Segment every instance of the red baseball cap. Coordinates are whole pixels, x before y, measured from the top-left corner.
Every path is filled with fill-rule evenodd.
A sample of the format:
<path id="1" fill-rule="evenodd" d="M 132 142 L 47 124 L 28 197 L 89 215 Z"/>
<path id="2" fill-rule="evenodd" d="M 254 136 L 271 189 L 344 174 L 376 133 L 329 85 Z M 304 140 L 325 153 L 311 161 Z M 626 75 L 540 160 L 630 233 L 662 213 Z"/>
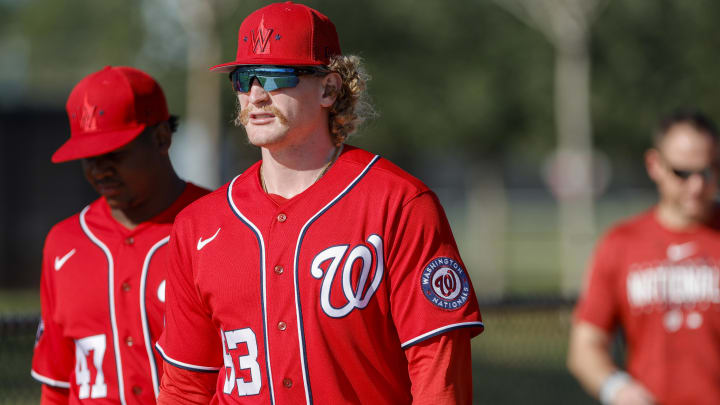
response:
<path id="1" fill-rule="evenodd" d="M 334 25 L 329 18 L 317 11 L 304 5 L 290 2 L 271 4 L 252 13 L 242 22 L 238 34 L 237 56 L 235 61 L 213 66 L 210 70 L 221 72 L 230 72 L 238 65 L 288 65 L 299 66 L 328 65 L 332 56 L 341 54 L 338 36 Z"/>
<path id="2" fill-rule="evenodd" d="M 51 160 L 55 163 L 105 154 L 129 143 L 148 127 L 169 119 L 169 114 L 164 93 L 155 80 L 146 73 L 131 67 L 115 67 L 107 66 L 101 70 L 87 76 L 74 87 L 66 104 L 66 109 L 70 123 L 71 137 L 53 155 Z"/>

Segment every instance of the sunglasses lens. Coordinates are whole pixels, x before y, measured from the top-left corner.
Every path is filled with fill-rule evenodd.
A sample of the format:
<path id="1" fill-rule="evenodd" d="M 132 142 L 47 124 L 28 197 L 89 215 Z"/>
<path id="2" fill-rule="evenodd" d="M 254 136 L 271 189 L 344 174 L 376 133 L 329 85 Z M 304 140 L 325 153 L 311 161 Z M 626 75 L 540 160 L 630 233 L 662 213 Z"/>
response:
<path id="1" fill-rule="evenodd" d="M 249 91 L 252 83 L 252 80 L 256 78 L 265 91 L 271 91 L 283 88 L 288 88 L 295 87 L 299 82 L 299 77 L 300 72 L 293 68 L 277 67 L 243 67 L 235 69 L 229 76 L 234 90 L 245 93 Z"/>
<path id="2" fill-rule="evenodd" d="M 672 170 L 675 175 L 680 178 L 684 180 L 685 180 L 692 176 L 695 172 L 686 170 L 682 170 L 673 168 Z"/>
<path id="3" fill-rule="evenodd" d="M 244 93 L 249 91 L 250 83 L 250 79 L 247 71 L 239 70 L 241 69 L 237 69 L 230 74 L 230 80 L 232 84 L 233 90 L 238 92 L 242 92 Z"/>
<path id="4" fill-rule="evenodd" d="M 292 75 L 288 76 L 270 76 L 262 77 L 258 76 L 259 81 L 263 88 L 267 91 L 271 91 L 276 90 L 282 88 L 291 88 L 296 86 L 299 82 L 298 76 Z"/>

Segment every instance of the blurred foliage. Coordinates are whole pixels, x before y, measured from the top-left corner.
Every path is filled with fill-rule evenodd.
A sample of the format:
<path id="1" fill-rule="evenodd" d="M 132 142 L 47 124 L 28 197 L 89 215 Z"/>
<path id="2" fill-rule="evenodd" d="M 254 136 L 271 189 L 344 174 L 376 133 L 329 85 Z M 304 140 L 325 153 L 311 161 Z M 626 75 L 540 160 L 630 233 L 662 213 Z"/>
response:
<path id="1" fill-rule="evenodd" d="M 489 1 L 446 2 L 401 0 L 390 2 L 375 1 L 355 2 L 307 1 L 307 4 L 330 16 L 337 27 L 344 53 L 357 54 L 364 58 L 371 80 L 369 90 L 380 116 L 368 125 L 353 142 L 399 159 L 424 158 L 427 153 L 445 152 L 458 153 L 462 159 L 480 156 L 493 156 L 520 148 L 538 151 L 547 150 L 553 144 L 551 98 L 552 50 L 539 36 Z M 245 15 L 263 2 L 252 2 L 254 6 L 244 7 L 223 26 L 236 30 Z M 233 40 L 225 45 L 225 55 L 232 57 L 236 44 L 234 32 L 224 36 Z M 527 66 L 536 66 L 532 72 L 528 72 Z"/>
<path id="2" fill-rule="evenodd" d="M 48 0 L 38 1 L 33 0 L 23 1 L 5 0 L 0 2 L 0 32 L 3 40 L 10 37 L 21 38 L 28 44 L 26 83 L 22 101 L 26 103 L 50 103 L 63 105 L 72 85 L 85 75 L 109 64 L 130 64 L 142 37 L 143 27 L 136 1 L 119 1 L 97 2 L 70 0 L 61 2 Z"/>
<path id="3" fill-rule="evenodd" d="M 717 96 L 720 87 L 715 68 L 720 62 L 720 55 L 716 51 L 720 43 L 720 27 L 716 22 L 716 17 L 720 12 L 720 3 L 713 1 L 640 0 L 636 1 L 613 1 L 595 26 L 592 44 L 593 70 L 593 112 L 595 144 L 610 155 L 615 164 L 635 160 L 635 167 L 643 167 L 638 154 L 648 145 L 651 132 L 659 116 L 679 106 L 699 107 L 718 120 L 720 112 L 720 100 Z M 616 177 L 616 181 L 623 182 L 623 177 Z"/>
<path id="4" fill-rule="evenodd" d="M 442 2 L 431 0 L 361 1 L 307 0 L 307 4 L 330 16 L 337 26 L 344 52 L 362 55 L 372 78 L 370 91 L 381 117 L 365 127 L 355 143 L 400 160 L 426 161 L 439 151 L 462 160 L 484 159 L 507 166 L 525 166 L 519 176 L 538 178 L 538 165 L 555 144 L 553 114 L 553 48 L 540 35 L 489 0 L 465 0 Z M 596 145 L 629 174 L 614 177 L 620 185 L 646 184 L 639 155 L 647 145 L 648 133 L 659 115 L 678 105 L 698 105 L 713 115 L 720 113 L 720 101 L 715 97 L 719 84 L 713 73 L 719 56 L 720 28 L 716 22 L 720 3 L 709 0 L 644 0 L 632 1 L 611 1 L 592 29 L 592 110 Z M 97 2 L 77 0 L 0 0 L 0 50 L 5 51 L 0 67 L 0 89 L 16 89 L 0 97 L 1 104 L 47 104 L 61 107 L 74 82 L 107 64 L 130 64 L 149 71 L 164 85 L 172 111 L 184 113 L 187 32 L 183 31 L 177 11 L 183 0 L 116 0 Z M 214 0 L 217 16 L 217 31 L 222 44 L 222 60 L 205 61 L 208 66 L 234 58 L 238 27 L 245 15 L 268 2 Z M 223 120 L 232 115 L 233 96 L 223 97 Z M 230 143 L 249 149 L 242 139 Z M 235 136 L 240 132 L 222 125 Z"/>

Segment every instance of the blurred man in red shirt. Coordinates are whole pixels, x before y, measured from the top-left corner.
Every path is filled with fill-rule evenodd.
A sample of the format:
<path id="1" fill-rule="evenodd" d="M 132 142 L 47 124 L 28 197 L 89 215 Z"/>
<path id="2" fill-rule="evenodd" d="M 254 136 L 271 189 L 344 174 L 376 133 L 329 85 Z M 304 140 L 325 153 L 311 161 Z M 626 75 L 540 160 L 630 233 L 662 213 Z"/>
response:
<path id="1" fill-rule="evenodd" d="M 720 217 L 716 200 L 718 173 L 718 136 L 716 128 L 710 119 L 698 112 L 677 112 L 662 121 L 655 135 L 653 147 L 645 153 L 645 162 L 649 176 L 657 184 L 659 203 L 646 212 L 616 225 L 599 242 L 587 275 L 585 287 L 577 307 L 570 337 L 568 366 L 586 390 L 606 404 L 629 404 L 700 405 L 720 404 L 720 241 Z M 613 362 L 608 351 L 612 336 L 619 326 L 624 333 L 628 350 L 627 372 L 620 370 Z"/>

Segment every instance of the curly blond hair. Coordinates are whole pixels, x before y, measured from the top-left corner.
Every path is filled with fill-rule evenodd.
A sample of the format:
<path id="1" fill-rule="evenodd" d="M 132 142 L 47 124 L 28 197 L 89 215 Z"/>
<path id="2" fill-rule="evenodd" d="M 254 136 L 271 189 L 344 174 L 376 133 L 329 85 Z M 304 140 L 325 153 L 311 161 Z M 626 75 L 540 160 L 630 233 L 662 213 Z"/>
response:
<path id="1" fill-rule="evenodd" d="M 361 64 L 361 58 L 354 55 L 341 55 L 332 57 L 328 69 L 337 73 L 342 77 L 342 84 L 337 93 L 337 99 L 331 107 L 329 113 L 329 129 L 336 145 L 342 144 L 359 126 L 365 120 L 375 117 L 376 113 L 370 102 L 366 92 L 366 83 L 370 79 Z"/>

